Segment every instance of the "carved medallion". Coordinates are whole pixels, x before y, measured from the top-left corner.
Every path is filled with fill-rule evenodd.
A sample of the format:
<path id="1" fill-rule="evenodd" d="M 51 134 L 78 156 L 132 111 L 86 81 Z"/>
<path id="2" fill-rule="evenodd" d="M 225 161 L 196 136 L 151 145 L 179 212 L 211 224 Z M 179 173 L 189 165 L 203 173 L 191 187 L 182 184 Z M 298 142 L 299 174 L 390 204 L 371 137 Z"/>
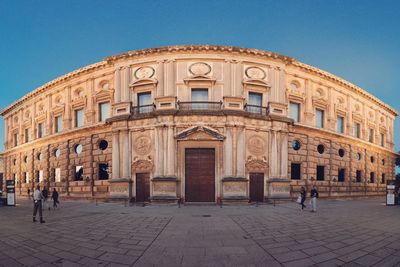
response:
<path id="1" fill-rule="evenodd" d="M 140 136 L 138 137 L 137 137 L 134 144 L 134 148 L 138 155 L 145 155 L 151 152 L 151 140 L 149 137 L 145 136 Z"/>
<path id="2" fill-rule="evenodd" d="M 256 172 L 266 172 L 268 169 L 268 165 L 266 161 L 266 159 L 260 159 L 252 158 L 250 157 L 247 161 L 245 165 L 246 169 L 251 172 L 251 171 Z"/>
<path id="3" fill-rule="evenodd" d="M 152 78 L 155 73 L 155 69 L 149 66 L 144 66 L 146 67 L 141 67 L 136 70 L 134 74 L 134 75 L 136 78 L 137 79 L 145 79 Z"/>
<path id="4" fill-rule="evenodd" d="M 208 75 L 211 71 L 211 66 L 206 63 L 202 62 L 198 62 L 191 64 L 189 67 L 189 72 L 193 75 Z"/>
<path id="5" fill-rule="evenodd" d="M 253 136 L 248 139 L 248 148 L 251 153 L 255 155 L 263 155 L 265 152 L 265 142 L 261 137 L 257 136 Z"/>
<path id="6" fill-rule="evenodd" d="M 249 78 L 254 79 L 258 79 L 262 80 L 266 78 L 266 74 L 264 70 L 258 67 L 248 67 L 245 71 L 245 75 Z"/>

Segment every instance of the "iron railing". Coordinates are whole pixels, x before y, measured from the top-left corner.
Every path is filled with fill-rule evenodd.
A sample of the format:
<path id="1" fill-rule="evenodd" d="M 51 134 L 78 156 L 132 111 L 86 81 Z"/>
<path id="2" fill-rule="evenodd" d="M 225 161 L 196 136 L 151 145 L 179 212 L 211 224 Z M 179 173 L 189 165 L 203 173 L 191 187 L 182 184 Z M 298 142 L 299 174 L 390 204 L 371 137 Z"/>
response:
<path id="1" fill-rule="evenodd" d="M 148 104 L 150 105 L 133 106 L 132 109 L 132 114 L 135 116 L 142 114 L 147 114 L 153 112 L 155 109 L 155 105 L 153 104 Z"/>
<path id="2" fill-rule="evenodd" d="M 250 113 L 263 116 L 267 116 L 269 112 L 269 108 L 267 107 L 260 106 L 256 105 L 252 105 L 246 104 L 244 108 L 245 108 L 245 111 Z"/>
<path id="3" fill-rule="evenodd" d="M 216 102 L 197 101 L 189 102 L 182 102 L 178 101 L 177 104 L 178 110 L 189 111 L 204 110 L 213 111 L 217 111 L 222 110 L 222 101 Z"/>

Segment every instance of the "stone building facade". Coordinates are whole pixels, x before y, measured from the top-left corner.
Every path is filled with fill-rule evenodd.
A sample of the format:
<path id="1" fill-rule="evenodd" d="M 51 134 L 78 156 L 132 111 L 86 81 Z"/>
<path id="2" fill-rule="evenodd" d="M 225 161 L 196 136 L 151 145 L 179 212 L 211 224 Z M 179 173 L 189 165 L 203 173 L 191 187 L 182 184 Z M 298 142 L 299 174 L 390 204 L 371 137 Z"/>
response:
<path id="1" fill-rule="evenodd" d="M 398 112 L 362 89 L 336 76 L 286 56 L 260 50 L 223 46 L 196 45 L 165 47 L 133 51 L 106 58 L 101 62 L 76 70 L 43 85 L 1 111 L 5 124 L 5 178 L 17 180 L 17 194 L 26 195 L 27 189 L 39 184 L 57 188 L 63 196 L 79 198 L 132 199 L 139 201 L 176 201 L 180 199 L 187 202 L 249 201 L 263 201 L 295 197 L 301 186 L 318 185 L 321 196 L 329 197 L 377 195 L 385 194 L 385 181 L 394 177 L 394 162 L 393 125 Z"/>

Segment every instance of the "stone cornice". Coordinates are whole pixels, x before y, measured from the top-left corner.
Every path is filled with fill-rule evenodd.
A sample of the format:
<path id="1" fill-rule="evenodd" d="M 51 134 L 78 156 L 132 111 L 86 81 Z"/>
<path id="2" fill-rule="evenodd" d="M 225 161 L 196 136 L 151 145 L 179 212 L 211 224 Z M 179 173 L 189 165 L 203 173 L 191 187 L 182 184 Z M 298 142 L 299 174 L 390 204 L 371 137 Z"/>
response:
<path id="1" fill-rule="evenodd" d="M 400 113 L 396 110 L 368 92 L 361 88 L 341 78 L 328 72 L 295 60 L 295 61 L 291 62 L 292 65 L 297 67 L 310 73 L 319 75 L 321 77 L 329 80 L 339 84 L 345 87 L 358 94 L 363 96 L 368 99 L 374 102 L 387 111 L 393 115 L 396 116 L 400 115 Z"/>
<path id="2" fill-rule="evenodd" d="M 250 55 L 269 58 L 276 59 L 286 62 L 291 62 L 296 60 L 290 57 L 267 51 L 249 48 L 244 48 L 233 46 L 209 45 L 177 45 L 175 46 L 168 46 L 153 48 L 138 50 L 134 50 L 123 53 L 105 58 L 104 60 L 110 63 L 123 59 L 135 57 L 140 57 L 150 55 L 164 54 L 204 52 L 208 53 L 213 52 L 221 53 L 222 52 L 230 54 L 237 54 Z"/>
<path id="3" fill-rule="evenodd" d="M 18 106 L 25 101 L 44 92 L 45 90 L 49 88 L 76 77 L 79 75 L 83 74 L 106 67 L 109 64 L 105 61 L 100 61 L 102 62 L 95 63 L 84 67 L 73 71 L 57 78 L 40 86 L 13 103 L 2 110 L 0 111 L 0 115 L 3 116 L 7 113 L 12 109 Z"/>

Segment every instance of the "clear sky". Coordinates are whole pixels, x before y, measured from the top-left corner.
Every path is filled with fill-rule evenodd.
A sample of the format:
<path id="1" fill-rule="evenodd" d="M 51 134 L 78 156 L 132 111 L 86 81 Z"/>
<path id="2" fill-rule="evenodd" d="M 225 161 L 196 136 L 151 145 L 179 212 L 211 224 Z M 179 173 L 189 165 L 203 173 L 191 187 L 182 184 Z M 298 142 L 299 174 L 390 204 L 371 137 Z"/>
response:
<path id="1" fill-rule="evenodd" d="M 213 44 L 230 45 L 262 49 L 293 57 L 303 62 L 335 74 L 363 88 L 398 110 L 400 110 L 399 88 L 400 78 L 400 0 L 363 0 L 330 0 L 284 1 L 250 0 L 180 1 L 168 0 L 162 1 L 90 0 L 43 0 L 39 1 L 21 0 L 0 0 L 0 110 L 37 87 L 55 78 L 78 68 L 100 61 L 105 57 L 130 50 L 178 44 Z M 400 119 L 397 118 L 395 132 L 396 150 L 400 150 Z M 3 120 L 0 120 L 0 151 L 3 151 L 4 135 Z"/>

